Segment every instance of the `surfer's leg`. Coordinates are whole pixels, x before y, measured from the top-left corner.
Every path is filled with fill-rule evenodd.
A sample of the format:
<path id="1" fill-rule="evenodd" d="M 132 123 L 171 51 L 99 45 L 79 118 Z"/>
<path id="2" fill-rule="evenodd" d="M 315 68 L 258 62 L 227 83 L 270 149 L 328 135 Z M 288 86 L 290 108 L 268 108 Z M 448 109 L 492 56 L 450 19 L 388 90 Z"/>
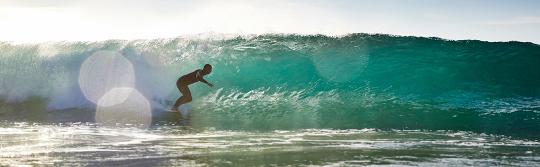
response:
<path id="1" fill-rule="evenodd" d="M 183 90 L 182 90 L 185 85 L 182 84 L 180 79 L 179 79 L 176 84 L 176 85 L 178 89 L 181 93 L 182 94 L 176 101 L 174 105 L 171 109 L 171 111 L 178 111 L 178 107 L 180 106 L 184 95 Z"/>
<path id="2" fill-rule="evenodd" d="M 187 86 L 183 86 L 185 87 L 182 87 L 181 92 L 184 95 L 180 98 L 182 98 L 179 106 L 181 105 L 192 101 L 192 98 L 191 93 L 188 87 Z"/>
<path id="3" fill-rule="evenodd" d="M 176 101 L 174 105 L 171 109 L 171 111 L 178 111 L 178 106 L 180 105 L 182 98 L 183 97 L 179 97 Z"/>
<path id="4" fill-rule="evenodd" d="M 192 101 L 191 93 L 189 89 L 186 84 L 186 86 L 179 86 L 179 89 L 182 94 L 183 95 L 179 98 L 177 100 L 174 106 L 173 105 L 173 109 L 177 110 L 177 108 L 181 105 Z"/>

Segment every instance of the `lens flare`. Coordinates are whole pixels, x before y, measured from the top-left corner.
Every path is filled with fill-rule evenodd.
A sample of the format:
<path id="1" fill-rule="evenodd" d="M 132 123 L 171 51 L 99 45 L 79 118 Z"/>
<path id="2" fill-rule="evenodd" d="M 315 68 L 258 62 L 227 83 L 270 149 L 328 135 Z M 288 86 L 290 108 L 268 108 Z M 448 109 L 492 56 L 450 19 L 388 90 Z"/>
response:
<path id="1" fill-rule="evenodd" d="M 105 125 L 114 125 L 119 124 L 123 125 L 130 124 L 136 126 L 141 126 L 148 127 L 151 122 L 151 106 L 149 101 L 138 91 L 132 88 L 126 87 L 117 87 L 119 88 L 114 88 L 107 92 L 98 102 L 95 119 L 97 123 Z M 126 99 L 119 99 L 118 97 L 125 98 Z"/>
<path id="2" fill-rule="evenodd" d="M 126 87 L 133 88 L 135 85 L 135 75 L 132 63 L 117 52 L 107 51 L 98 51 L 93 54 L 84 61 L 80 67 L 79 80 L 79 85 L 85 97 L 89 100 L 96 104 L 108 92 L 112 89 L 118 87 Z M 118 94 L 114 101 L 105 103 L 105 105 L 112 105 L 123 102 L 128 97 L 123 94 Z"/>
<path id="3" fill-rule="evenodd" d="M 323 49 L 313 55 L 312 60 L 316 68 L 321 76 L 328 80 L 335 82 L 346 82 L 354 79 L 360 76 L 366 67 L 368 63 L 369 59 L 369 55 L 367 47 L 363 46 L 359 46 L 352 48 L 333 48 Z M 333 58 L 329 57 L 332 56 Z"/>

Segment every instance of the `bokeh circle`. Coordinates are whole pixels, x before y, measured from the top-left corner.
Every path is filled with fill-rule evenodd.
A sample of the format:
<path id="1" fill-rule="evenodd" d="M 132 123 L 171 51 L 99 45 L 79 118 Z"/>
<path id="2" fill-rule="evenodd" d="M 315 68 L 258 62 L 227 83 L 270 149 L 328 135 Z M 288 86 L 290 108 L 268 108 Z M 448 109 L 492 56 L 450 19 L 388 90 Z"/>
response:
<path id="1" fill-rule="evenodd" d="M 135 72 L 132 63 L 119 53 L 111 51 L 98 51 L 87 58 L 80 67 L 79 78 L 78 82 L 82 92 L 86 98 L 96 104 L 103 96 L 113 88 L 122 87 L 128 87 L 133 88 L 135 85 Z M 126 96 L 117 96 L 115 102 L 120 103 L 128 97 Z M 112 105 L 114 104 L 108 103 L 106 105 Z"/>

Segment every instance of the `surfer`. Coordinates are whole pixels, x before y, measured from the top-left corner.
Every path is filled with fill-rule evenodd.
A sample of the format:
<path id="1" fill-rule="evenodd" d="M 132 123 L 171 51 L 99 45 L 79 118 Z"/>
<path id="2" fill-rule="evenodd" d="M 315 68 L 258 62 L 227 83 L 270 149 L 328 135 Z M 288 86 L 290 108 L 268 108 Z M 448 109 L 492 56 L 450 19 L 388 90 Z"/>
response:
<path id="1" fill-rule="evenodd" d="M 192 101 L 192 97 L 188 85 L 195 83 L 199 81 L 207 84 L 208 86 L 213 87 L 213 84 L 210 83 L 203 78 L 206 75 L 211 73 L 212 71 L 212 66 L 209 64 L 205 64 L 202 70 L 198 69 L 188 74 L 182 76 L 178 79 L 176 83 L 177 87 L 182 94 L 182 96 L 177 99 L 174 105 L 171 109 L 171 112 L 179 112 L 177 108 L 181 105 Z"/>

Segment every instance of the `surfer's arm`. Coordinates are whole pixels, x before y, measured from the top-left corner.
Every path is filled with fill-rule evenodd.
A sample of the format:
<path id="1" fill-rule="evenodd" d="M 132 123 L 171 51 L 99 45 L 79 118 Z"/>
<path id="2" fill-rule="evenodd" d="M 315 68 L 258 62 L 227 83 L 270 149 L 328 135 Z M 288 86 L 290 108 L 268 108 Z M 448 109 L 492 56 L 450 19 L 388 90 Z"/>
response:
<path id="1" fill-rule="evenodd" d="M 213 86 L 212 84 L 207 81 L 202 77 L 204 76 L 200 74 L 202 70 L 197 70 L 195 74 L 195 78 L 201 82 L 205 83 L 211 87 Z"/>
<path id="2" fill-rule="evenodd" d="M 208 86 L 213 87 L 213 84 L 210 83 L 203 78 L 201 78 L 200 81 L 207 84 Z"/>

